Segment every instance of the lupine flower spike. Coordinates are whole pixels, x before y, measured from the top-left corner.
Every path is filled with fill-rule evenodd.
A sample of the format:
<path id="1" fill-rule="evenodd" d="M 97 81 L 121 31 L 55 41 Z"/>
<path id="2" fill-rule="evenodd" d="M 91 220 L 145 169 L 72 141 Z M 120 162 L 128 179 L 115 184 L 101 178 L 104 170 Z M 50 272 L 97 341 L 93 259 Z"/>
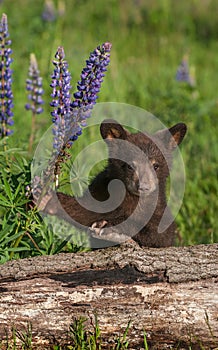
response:
<path id="1" fill-rule="evenodd" d="M 52 122 L 54 123 L 53 130 L 54 139 L 53 140 L 53 153 L 58 156 L 55 161 L 55 167 L 54 171 L 56 182 L 56 186 L 58 186 L 58 178 L 60 171 L 60 165 L 68 155 L 66 151 L 66 144 L 65 146 L 66 135 L 69 134 L 70 130 L 68 130 L 70 123 L 70 117 L 71 113 L 70 102 L 71 104 L 70 96 L 71 84 L 70 86 L 71 76 L 68 70 L 68 64 L 65 59 L 65 55 L 63 47 L 58 47 L 53 63 L 55 67 L 52 77 L 52 81 L 51 86 L 53 90 L 51 96 L 53 99 L 50 104 L 53 108 L 53 111 L 51 112 L 52 118 Z"/>
<path id="2" fill-rule="evenodd" d="M 27 90 L 29 94 L 28 95 L 29 102 L 25 105 L 26 110 L 30 110 L 32 113 L 32 121 L 31 134 L 29 140 L 29 152 L 31 152 L 34 138 L 35 130 L 36 115 L 42 113 L 43 111 L 42 105 L 44 102 L 42 98 L 42 96 L 44 92 L 42 86 L 42 79 L 39 75 L 39 73 L 37 61 L 35 56 L 33 53 L 30 55 L 30 59 L 29 74 L 28 72 L 29 77 L 26 81 L 26 90 Z"/>
<path id="3" fill-rule="evenodd" d="M 86 62 L 86 67 L 82 71 L 80 79 L 77 86 L 78 91 L 74 93 L 74 100 L 71 104 L 72 109 L 74 118 L 73 117 L 73 122 L 77 122 L 80 128 L 80 134 L 82 131 L 82 127 L 86 125 L 86 119 L 90 117 L 91 111 L 96 103 L 103 79 L 108 65 L 110 61 L 110 53 L 112 44 L 108 42 L 101 45 L 103 46 L 98 46 L 90 55 L 88 60 Z M 71 137 L 72 141 L 76 140 L 78 136 L 77 132 L 72 139 Z"/>
<path id="4" fill-rule="evenodd" d="M 196 85 L 195 76 L 193 68 L 193 66 L 190 70 L 188 60 L 188 55 L 184 55 L 183 59 L 177 70 L 176 76 L 176 80 L 181 82 L 185 82 L 189 84 L 192 88 L 193 87 Z"/>
<path id="5" fill-rule="evenodd" d="M 55 20 L 56 18 L 56 12 L 55 7 L 53 1 L 54 0 L 45 0 L 43 13 L 42 14 L 42 19 L 47 22 L 51 22 Z"/>
<path id="6" fill-rule="evenodd" d="M 74 93 L 74 100 L 70 102 L 70 81 L 71 77 L 68 71 L 63 48 L 59 46 L 56 56 L 57 61 L 53 62 L 56 67 L 54 71 L 53 78 L 51 86 L 53 90 L 52 96 L 54 99 L 51 104 L 54 108 L 52 114 L 54 126 L 53 130 L 54 136 L 54 148 L 57 152 L 58 156 L 56 162 L 55 171 L 55 175 L 58 176 L 60 169 L 60 165 L 69 155 L 66 150 L 69 148 L 82 132 L 82 127 L 86 126 L 86 119 L 91 116 L 91 111 L 97 100 L 103 78 L 108 65 L 110 61 L 110 57 L 111 43 L 106 43 L 101 46 L 97 47 L 90 55 L 89 59 L 86 61 L 86 65 L 81 74 L 81 78 L 77 86 L 78 91 Z"/>
<path id="7" fill-rule="evenodd" d="M 7 15 L 3 14 L 1 19 L 0 26 L 0 139 L 10 135 L 14 132 L 8 128 L 13 125 L 13 114 L 12 110 L 13 106 L 13 95 L 11 86 L 12 84 L 12 71 L 10 67 L 12 60 L 11 55 L 12 51 L 10 47 L 11 41 L 9 38 Z"/>

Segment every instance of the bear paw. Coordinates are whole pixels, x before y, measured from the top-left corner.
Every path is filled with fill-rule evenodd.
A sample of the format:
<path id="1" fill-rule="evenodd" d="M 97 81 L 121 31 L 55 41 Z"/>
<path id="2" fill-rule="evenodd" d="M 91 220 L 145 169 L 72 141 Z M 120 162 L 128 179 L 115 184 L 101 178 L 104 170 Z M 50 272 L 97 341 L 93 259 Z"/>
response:
<path id="1" fill-rule="evenodd" d="M 95 222 L 89 227 L 89 231 L 92 237 L 100 239 L 102 239 L 114 242 L 120 244 L 118 243 L 122 243 L 129 239 L 130 237 L 124 234 L 119 231 L 118 227 L 114 226 L 108 226 L 108 222 L 106 220 L 102 220 L 102 221 Z"/>

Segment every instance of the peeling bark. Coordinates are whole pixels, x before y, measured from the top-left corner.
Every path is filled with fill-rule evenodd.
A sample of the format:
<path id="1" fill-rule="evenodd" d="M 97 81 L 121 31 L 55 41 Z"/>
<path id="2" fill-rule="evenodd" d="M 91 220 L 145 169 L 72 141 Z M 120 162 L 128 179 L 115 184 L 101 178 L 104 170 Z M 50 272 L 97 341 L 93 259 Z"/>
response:
<path id="1" fill-rule="evenodd" d="M 68 342 L 67 330 L 74 319 L 84 315 L 87 319 L 87 329 L 92 329 L 91 319 L 96 312 L 104 342 L 102 349 L 109 349 L 115 335 L 122 335 L 130 319 L 131 324 L 128 336 L 131 349 L 138 349 L 143 348 L 143 331 L 146 331 L 148 343 L 152 346 L 148 349 L 173 349 L 178 345 L 178 349 L 187 349 L 191 343 L 193 349 L 199 349 L 201 344 L 206 349 L 218 349 L 218 244 L 178 248 L 156 249 L 125 245 L 86 253 L 68 254 L 61 254 L 54 256 L 42 256 L 34 258 L 8 262 L 0 267 L 0 337 L 4 337 L 6 332 L 10 335 L 11 326 L 21 329 L 26 328 L 28 322 L 32 323 L 33 343 L 37 348 L 47 349 L 54 342 Z"/>

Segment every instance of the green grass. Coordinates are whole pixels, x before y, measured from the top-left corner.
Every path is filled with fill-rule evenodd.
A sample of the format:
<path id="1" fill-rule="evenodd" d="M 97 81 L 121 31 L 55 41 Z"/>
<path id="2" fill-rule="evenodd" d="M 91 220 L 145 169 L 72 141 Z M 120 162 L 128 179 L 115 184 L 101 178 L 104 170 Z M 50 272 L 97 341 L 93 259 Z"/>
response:
<path id="1" fill-rule="evenodd" d="M 14 80 L 13 84 L 14 100 L 14 135 L 8 139 L 8 149 L 19 148 L 11 151 L 7 155 L 9 166 L 5 168 L 6 156 L 4 152 L 0 152 L 0 162 L 2 167 L 0 198 L 0 257 L 2 262 L 14 258 L 21 258 L 41 254 L 53 254 L 62 250 L 75 251 L 85 244 L 74 229 L 67 226 L 65 231 L 74 238 L 68 243 L 63 239 L 56 237 L 55 233 L 58 229 L 58 222 L 46 226 L 34 210 L 27 213 L 25 205 L 25 187 L 30 181 L 29 165 L 33 155 L 27 154 L 31 123 L 30 114 L 23 108 L 26 102 L 25 83 L 28 70 L 30 52 L 35 53 L 44 83 L 45 95 L 45 112 L 37 118 L 37 128 L 34 143 L 34 148 L 51 123 L 49 103 L 50 99 L 50 75 L 53 69 L 52 61 L 58 45 L 63 45 L 72 75 L 72 82 L 74 90 L 82 68 L 89 53 L 99 44 L 106 41 L 111 41 L 113 45 L 110 65 L 104 81 L 99 100 L 101 102 L 123 102 L 143 108 L 153 114 L 169 127 L 180 120 L 188 124 L 188 134 L 181 147 L 186 169 L 186 188 L 182 207 L 176 219 L 181 235 L 181 245 L 218 242 L 218 222 L 216 218 L 218 210 L 218 154 L 217 150 L 218 120 L 217 74 L 218 68 L 218 53 L 217 16 L 218 4 L 216 0 L 198 2 L 194 0 L 190 1 L 176 2 L 172 0 L 150 1 L 120 1 L 110 0 L 105 3 L 99 0 L 87 1 L 78 1 L 64 0 L 54 1 L 56 8 L 65 3 L 65 13 L 52 22 L 41 21 L 44 1 L 13 0 L 0 3 L 0 11 L 8 15 L 10 37 L 12 38 Z M 190 64 L 195 66 L 197 85 L 195 90 L 175 81 L 175 73 L 184 53 L 189 52 Z M 85 133 L 76 141 L 80 145 L 86 145 L 93 137 L 92 133 Z"/>
<path id="2" fill-rule="evenodd" d="M 76 318 L 72 321 L 68 331 L 63 336 L 65 345 L 59 343 L 57 340 L 47 348 L 51 350 L 99 350 L 103 349 L 114 350 L 118 350 L 133 349 L 134 344 L 131 344 L 130 334 L 132 326 L 130 321 L 124 330 L 118 335 L 110 338 L 110 343 L 105 343 L 104 336 L 101 331 L 97 316 L 95 315 L 93 320 L 92 318 L 88 319 L 84 317 Z M 0 350 L 30 350 L 35 349 L 33 338 L 33 329 L 30 323 L 28 323 L 25 330 L 18 330 L 14 328 L 12 330 L 12 337 L 6 336 L 6 339 L 0 341 Z M 200 350 L 206 350 L 200 339 L 190 334 L 190 340 L 186 342 L 177 342 L 174 340 L 173 350 L 186 349 L 191 350 L 196 348 L 196 344 Z M 147 339 L 147 335 L 145 331 L 143 331 L 143 339 L 139 349 L 147 350 L 152 349 L 152 344 Z M 216 348 L 216 344 L 214 341 L 214 345 Z M 87 322 L 91 324 L 88 326 Z"/>

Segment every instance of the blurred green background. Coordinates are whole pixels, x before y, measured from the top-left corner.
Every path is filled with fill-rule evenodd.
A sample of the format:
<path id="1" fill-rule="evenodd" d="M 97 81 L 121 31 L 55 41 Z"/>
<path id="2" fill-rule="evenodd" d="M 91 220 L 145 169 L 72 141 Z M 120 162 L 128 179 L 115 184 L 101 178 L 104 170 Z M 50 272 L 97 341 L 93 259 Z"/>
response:
<path id="1" fill-rule="evenodd" d="M 181 148 L 186 168 L 186 190 L 182 208 L 177 218 L 177 222 L 181 233 L 181 244 L 192 244 L 218 242 L 218 183 L 217 179 L 218 175 L 218 83 L 217 79 L 218 65 L 218 0 L 186 0 L 182 1 L 166 0 L 104 0 L 49 0 L 2 0 L 0 6 L 1 13 L 7 13 L 14 60 L 13 64 L 14 122 L 14 134 L 9 141 L 11 146 L 18 146 L 27 150 L 32 116 L 23 108 L 26 102 L 25 81 L 27 77 L 30 52 L 35 53 L 44 84 L 45 94 L 44 113 L 38 117 L 35 146 L 51 122 L 49 103 L 51 99 L 50 76 L 53 69 L 52 60 L 58 46 L 63 45 L 72 76 L 72 83 L 74 91 L 81 71 L 90 52 L 98 45 L 106 41 L 112 42 L 111 62 L 100 93 L 99 101 L 130 103 L 143 108 L 151 112 L 167 125 L 182 121 L 188 124 L 188 134 Z M 175 81 L 176 71 L 184 55 L 188 54 L 192 75 L 195 71 L 196 86 L 191 88 L 188 84 Z M 46 5 L 50 10 L 50 19 L 45 14 Z"/>

